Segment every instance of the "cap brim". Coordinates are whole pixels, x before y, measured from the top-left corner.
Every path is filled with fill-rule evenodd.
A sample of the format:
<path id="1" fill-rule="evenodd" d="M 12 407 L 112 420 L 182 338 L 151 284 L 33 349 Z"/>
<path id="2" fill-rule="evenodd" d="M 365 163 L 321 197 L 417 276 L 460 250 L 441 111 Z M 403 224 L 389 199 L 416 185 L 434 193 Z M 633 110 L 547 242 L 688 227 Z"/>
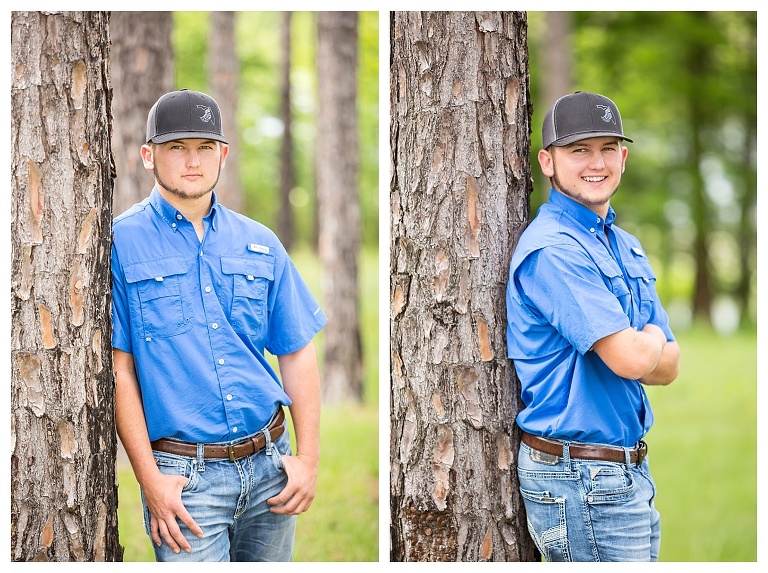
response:
<path id="1" fill-rule="evenodd" d="M 150 141 L 157 143 L 164 143 L 170 141 L 186 139 L 201 139 L 218 141 L 227 144 L 229 142 L 220 135 L 207 132 L 172 132 L 165 134 L 154 136 Z"/>
<path id="2" fill-rule="evenodd" d="M 586 133 L 582 133 L 572 134 L 568 136 L 552 142 L 551 145 L 560 146 L 564 146 L 582 140 L 600 137 L 615 137 L 633 143 L 633 140 L 623 135 L 612 132 L 588 132 Z"/>

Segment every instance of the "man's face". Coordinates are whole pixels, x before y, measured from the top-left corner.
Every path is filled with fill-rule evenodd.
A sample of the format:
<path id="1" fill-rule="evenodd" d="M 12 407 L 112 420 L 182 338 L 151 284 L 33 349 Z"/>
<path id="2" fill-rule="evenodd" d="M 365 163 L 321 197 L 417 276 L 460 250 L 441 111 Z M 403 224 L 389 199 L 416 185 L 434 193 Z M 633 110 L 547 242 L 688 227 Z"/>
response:
<path id="1" fill-rule="evenodd" d="M 170 193 L 181 199 L 197 199 L 206 195 L 215 187 L 228 152 L 228 146 L 212 140 L 198 139 L 183 139 L 142 147 L 142 155 L 145 169 L 153 172 L 158 185 Z"/>
<path id="2" fill-rule="evenodd" d="M 541 150 L 538 157 L 543 174 L 552 179 L 554 188 L 604 217 L 607 213 L 610 200 L 618 188 L 625 165 L 628 149 L 620 145 L 619 138 L 607 137 L 599 137 L 582 140 L 562 147 L 551 147 L 549 151 Z"/>

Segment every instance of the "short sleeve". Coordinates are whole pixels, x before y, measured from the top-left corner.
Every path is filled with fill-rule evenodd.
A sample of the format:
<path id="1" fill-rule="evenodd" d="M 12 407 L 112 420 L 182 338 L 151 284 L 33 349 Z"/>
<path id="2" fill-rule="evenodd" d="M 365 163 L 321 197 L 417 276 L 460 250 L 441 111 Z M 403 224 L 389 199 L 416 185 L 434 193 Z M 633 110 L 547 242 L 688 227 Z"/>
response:
<path id="1" fill-rule="evenodd" d="M 270 312 L 267 339 L 265 346 L 268 351 L 276 356 L 292 353 L 306 346 L 328 321 L 325 315 L 290 257 L 283 251 L 276 264 L 273 291 L 270 295 Z"/>
<path id="2" fill-rule="evenodd" d="M 600 339 L 629 327 L 630 323 L 618 299 L 609 286 L 610 278 L 582 249 L 571 245 L 556 245 L 540 249 L 528 256 L 518 269 L 517 279 L 522 291 L 524 302 L 532 311 L 541 316 L 559 332 L 579 353 L 584 354 Z"/>

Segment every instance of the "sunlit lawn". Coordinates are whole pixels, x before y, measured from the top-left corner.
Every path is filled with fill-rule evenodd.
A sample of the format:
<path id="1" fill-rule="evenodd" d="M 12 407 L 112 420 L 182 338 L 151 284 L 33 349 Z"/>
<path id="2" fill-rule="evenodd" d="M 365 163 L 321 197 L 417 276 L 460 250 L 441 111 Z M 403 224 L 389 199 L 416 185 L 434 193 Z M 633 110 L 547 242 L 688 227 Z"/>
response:
<path id="1" fill-rule="evenodd" d="M 367 252 L 360 259 L 361 320 L 365 362 L 364 404 L 324 405 L 321 423 L 321 439 L 322 457 L 316 497 L 310 510 L 298 517 L 294 561 L 332 562 L 337 561 L 378 561 L 379 510 L 378 405 L 378 260 L 376 252 Z M 118 511 L 120 542 L 125 547 L 124 561 L 154 561 L 151 544 L 143 529 L 141 503 L 137 484 L 129 465 L 124 462 L 118 465 L 119 479 L 119 506 Z M 291 255 L 308 284 L 322 304 L 319 285 L 321 270 L 315 258 L 306 251 Z M 322 363 L 322 332 L 314 341 Z"/>
<path id="2" fill-rule="evenodd" d="M 648 436 L 651 469 L 658 488 L 657 506 L 662 516 L 662 540 L 660 561 L 757 561 L 757 340 L 754 332 L 721 338 L 708 330 L 698 329 L 678 335 L 681 351 L 681 370 L 679 378 L 669 386 L 650 389 L 649 395 L 657 421 Z"/>

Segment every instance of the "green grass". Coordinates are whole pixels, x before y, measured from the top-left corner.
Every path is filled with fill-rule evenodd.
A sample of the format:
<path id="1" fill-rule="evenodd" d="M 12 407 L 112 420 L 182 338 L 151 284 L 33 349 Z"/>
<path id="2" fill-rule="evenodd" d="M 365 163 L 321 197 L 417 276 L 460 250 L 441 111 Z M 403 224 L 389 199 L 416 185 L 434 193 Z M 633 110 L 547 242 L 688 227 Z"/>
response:
<path id="1" fill-rule="evenodd" d="M 755 331 L 722 337 L 706 329 L 695 329 L 678 336 L 681 352 L 681 366 L 679 378 L 669 386 L 648 389 L 656 421 L 647 438 L 651 468 L 658 490 L 656 505 L 662 516 L 661 561 L 747 562 L 757 560 L 757 340 Z"/>
<path id="2" fill-rule="evenodd" d="M 374 251 L 366 251 L 360 257 L 361 326 L 364 354 L 364 404 L 350 403 L 323 407 L 321 422 L 321 461 L 316 496 L 311 509 L 298 517 L 294 557 L 294 561 L 309 562 L 352 561 L 356 562 L 379 561 L 379 516 L 378 359 L 378 254 Z M 118 517 L 120 542 L 124 549 L 124 562 L 155 561 L 151 543 L 143 528 L 139 489 L 129 464 L 124 461 L 118 463 L 119 495 Z M 291 255 L 318 300 L 322 304 L 320 280 L 323 271 L 312 253 L 301 251 Z M 322 368 L 322 331 L 314 341 Z"/>

